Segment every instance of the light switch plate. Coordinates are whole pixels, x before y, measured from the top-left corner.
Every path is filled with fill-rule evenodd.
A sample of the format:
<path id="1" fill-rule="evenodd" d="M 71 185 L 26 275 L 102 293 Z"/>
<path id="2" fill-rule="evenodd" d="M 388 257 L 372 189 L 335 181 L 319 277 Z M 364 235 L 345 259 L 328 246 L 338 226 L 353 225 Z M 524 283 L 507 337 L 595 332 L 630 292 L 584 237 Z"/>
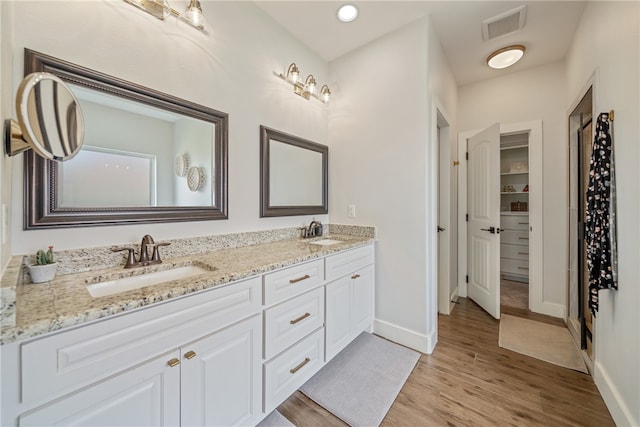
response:
<path id="1" fill-rule="evenodd" d="M 351 218 L 355 218 L 356 216 L 356 205 L 354 204 L 349 204 L 348 207 L 348 217 Z"/>

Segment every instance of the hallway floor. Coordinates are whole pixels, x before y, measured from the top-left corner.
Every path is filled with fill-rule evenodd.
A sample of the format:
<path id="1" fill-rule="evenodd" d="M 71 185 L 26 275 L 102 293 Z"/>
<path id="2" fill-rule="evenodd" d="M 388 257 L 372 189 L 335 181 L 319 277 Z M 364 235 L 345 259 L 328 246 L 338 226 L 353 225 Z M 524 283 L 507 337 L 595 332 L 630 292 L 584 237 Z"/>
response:
<path id="1" fill-rule="evenodd" d="M 433 355 L 423 355 L 383 421 L 382 426 L 443 426 L 450 425 L 473 426 L 515 425 L 520 426 L 614 426 L 613 421 L 590 376 L 551 364 L 498 347 L 498 333 L 499 323 L 470 300 L 462 297 L 450 316 L 439 315 L 439 341 Z M 344 426 L 345 424 L 298 391 L 277 409 L 298 427 L 315 426 Z"/>

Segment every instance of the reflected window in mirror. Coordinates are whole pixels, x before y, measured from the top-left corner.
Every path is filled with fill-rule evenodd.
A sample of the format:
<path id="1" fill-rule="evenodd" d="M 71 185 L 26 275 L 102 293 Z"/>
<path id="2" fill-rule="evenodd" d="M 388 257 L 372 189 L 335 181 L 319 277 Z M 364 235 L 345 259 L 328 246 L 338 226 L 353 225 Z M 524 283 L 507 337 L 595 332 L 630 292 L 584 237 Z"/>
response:
<path id="1" fill-rule="evenodd" d="M 263 126 L 261 127 L 261 217 L 319 214 L 326 214 L 328 210 L 328 147 L 323 145 Z"/>
<path id="2" fill-rule="evenodd" d="M 25 72 L 46 71 L 58 76 L 67 83 L 79 101 L 85 119 L 85 145 L 75 158 L 59 165 L 27 154 L 27 175 L 25 228 L 109 225 L 124 223 L 227 219 L 227 114 L 33 51 L 25 50 Z M 185 171 L 177 172 L 176 163 L 179 158 Z"/>

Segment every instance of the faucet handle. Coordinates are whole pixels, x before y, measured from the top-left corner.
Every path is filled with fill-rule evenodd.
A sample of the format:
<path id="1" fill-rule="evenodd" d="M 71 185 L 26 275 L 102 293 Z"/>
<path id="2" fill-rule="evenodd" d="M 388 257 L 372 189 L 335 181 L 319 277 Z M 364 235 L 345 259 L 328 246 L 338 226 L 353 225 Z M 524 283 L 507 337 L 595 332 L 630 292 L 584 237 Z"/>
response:
<path id="1" fill-rule="evenodd" d="M 159 263 L 163 262 L 160 258 L 159 249 L 160 246 L 167 246 L 171 244 L 170 242 L 161 242 L 163 243 L 158 243 L 154 245 L 154 247 L 151 261 Z"/>
<path id="2" fill-rule="evenodd" d="M 122 248 L 111 248 L 112 252 L 115 252 L 128 251 L 127 259 L 124 267 L 125 269 L 134 267 L 137 263 L 135 259 L 134 253 L 134 249 L 129 247 L 126 247 Z"/>

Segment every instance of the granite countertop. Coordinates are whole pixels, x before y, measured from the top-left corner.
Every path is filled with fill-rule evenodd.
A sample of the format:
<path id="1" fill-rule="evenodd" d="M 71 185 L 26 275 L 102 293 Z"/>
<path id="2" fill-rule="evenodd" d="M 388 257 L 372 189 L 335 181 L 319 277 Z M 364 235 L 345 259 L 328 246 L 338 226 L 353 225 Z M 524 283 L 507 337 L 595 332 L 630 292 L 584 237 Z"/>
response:
<path id="1" fill-rule="evenodd" d="M 309 240 L 293 239 L 263 243 L 165 259 L 162 264 L 125 270 L 121 266 L 97 270 L 60 274 L 52 282 L 41 284 L 31 284 L 25 276 L 22 257 L 11 262 L 2 278 L 3 304 L 3 314 L 0 344 L 6 344 L 91 321 L 213 287 L 219 286 L 301 262 L 369 244 L 374 241 L 374 237 L 337 234 L 323 237 L 342 241 L 337 244 L 326 246 L 309 244 Z M 199 265 L 212 271 L 200 275 L 103 297 L 94 298 L 88 292 L 87 285 L 101 281 L 172 268 L 191 264 Z"/>

